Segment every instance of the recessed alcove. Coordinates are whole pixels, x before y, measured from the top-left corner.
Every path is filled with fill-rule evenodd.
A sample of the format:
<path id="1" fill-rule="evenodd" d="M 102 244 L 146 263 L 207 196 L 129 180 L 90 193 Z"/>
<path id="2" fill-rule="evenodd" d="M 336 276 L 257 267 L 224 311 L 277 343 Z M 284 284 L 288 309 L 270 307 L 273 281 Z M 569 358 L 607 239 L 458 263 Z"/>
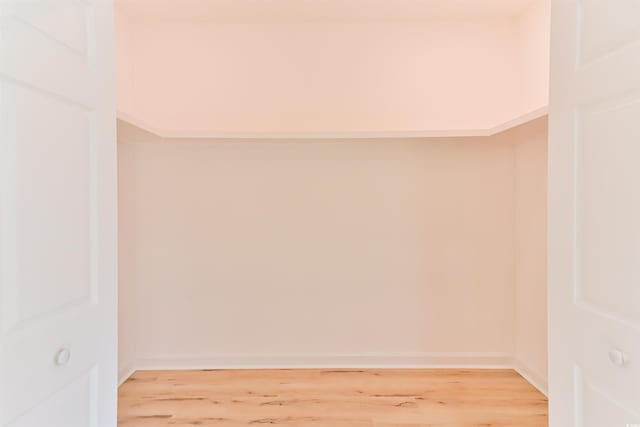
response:
<path id="1" fill-rule="evenodd" d="M 546 168 L 549 19 L 549 0 L 161 0 L 118 0 L 116 10 L 120 224 L 120 359 L 122 380 L 134 369 L 259 367 L 436 366 L 516 368 L 541 390 L 546 390 Z"/>

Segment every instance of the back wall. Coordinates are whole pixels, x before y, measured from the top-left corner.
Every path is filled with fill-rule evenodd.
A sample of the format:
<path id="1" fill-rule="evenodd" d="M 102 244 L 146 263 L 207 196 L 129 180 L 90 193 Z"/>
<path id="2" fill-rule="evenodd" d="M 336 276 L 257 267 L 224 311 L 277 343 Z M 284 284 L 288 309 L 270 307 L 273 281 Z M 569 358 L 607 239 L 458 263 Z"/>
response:
<path id="1" fill-rule="evenodd" d="M 493 137 L 380 140 L 210 140 L 162 139 L 121 122 L 119 127 L 120 223 L 120 365 L 123 378 L 132 368 L 289 367 L 320 366 L 514 366 L 514 360 L 544 390 L 546 380 L 545 263 L 544 235 L 531 234 L 533 224 L 544 226 L 546 118 Z"/>
<path id="2" fill-rule="evenodd" d="M 509 365 L 515 350 L 515 144 L 501 137 L 445 139 L 363 140 L 214 140 L 162 139 L 120 122 L 119 134 L 121 367 L 125 371 L 134 366 L 151 368 L 256 366 L 437 365 Z"/>

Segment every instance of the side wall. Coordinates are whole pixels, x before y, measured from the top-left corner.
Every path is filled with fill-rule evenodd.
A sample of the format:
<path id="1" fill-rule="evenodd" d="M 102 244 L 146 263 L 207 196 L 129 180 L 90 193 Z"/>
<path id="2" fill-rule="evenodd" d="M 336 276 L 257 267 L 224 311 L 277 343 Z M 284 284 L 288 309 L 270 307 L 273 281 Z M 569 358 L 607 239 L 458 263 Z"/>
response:
<path id="1" fill-rule="evenodd" d="M 548 105 L 549 80 L 550 70 L 550 7 L 551 0 L 537 0 L 532 2 L 518 23 L 519 53 L 520 57 L 519 70 L 521 94 L 520 112 L 525 113 Z"/>
<path id="2" fill-rule="evenodd" d="M 520 371 L 543 390 L 547 389 L 547 327 L 546 244 L 547 229 L 546 224 L 547 189 L 547 123 L 546 118 L 516 129 L 509 134 L 515 139 L 516 189 L 515 195 L 516 235 L 516 353 Z"/>
<path id="3" fill-rule="evenodd" d="M 135 101 L 136 97 L 136 92 L 134 82 L 134 61 L 136 53 L 133 34 L 134 26 L 130 19 L 123 12 L 117 3 L 114 8 L 115 41 L 116 85 L 116 90 L 117 108 L 119 113 L 124 113 L 129 115 L 134 114 L 138 111 L 138 106 Z"/>

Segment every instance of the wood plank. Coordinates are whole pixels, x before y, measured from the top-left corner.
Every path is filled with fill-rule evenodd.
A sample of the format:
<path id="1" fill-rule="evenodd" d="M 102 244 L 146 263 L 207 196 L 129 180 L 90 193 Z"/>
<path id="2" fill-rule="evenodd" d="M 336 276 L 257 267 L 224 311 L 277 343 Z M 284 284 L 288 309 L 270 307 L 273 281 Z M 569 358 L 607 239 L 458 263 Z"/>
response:
<path id="1" fill-rule="evenodd" d="M 119 388 L 119 427 L 159 427 L 214 426 L 229 427 L 255 425 L 350 427 L 497 426 L 547 427 L 547 399 L 513 370 L 392 369 L 311 369 L 307 370 L 209 370 L 187 371 L 138 371 Z"/>

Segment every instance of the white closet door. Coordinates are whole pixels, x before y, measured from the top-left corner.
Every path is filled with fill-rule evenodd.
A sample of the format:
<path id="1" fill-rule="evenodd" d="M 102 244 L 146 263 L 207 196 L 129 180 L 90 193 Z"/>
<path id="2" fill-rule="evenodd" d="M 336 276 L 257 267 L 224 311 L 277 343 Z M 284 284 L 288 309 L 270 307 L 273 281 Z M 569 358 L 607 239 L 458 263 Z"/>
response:
<path id="1" fill-rule="evenodd" d="M 623 427 L 640 425 L 640 0 L 554 0 L 552 14 L 552 54 L 549 163 L 549 206 L 550 426 L 555 427 Z"/>
<path id="2" fill-rule="evenodd" d="M 116 376 L 117 273 L 116 160 L 114 86 L 113 5 L 110 0 L 1 0 L 0 5 L 0 427 L 116 427 Z"/>

